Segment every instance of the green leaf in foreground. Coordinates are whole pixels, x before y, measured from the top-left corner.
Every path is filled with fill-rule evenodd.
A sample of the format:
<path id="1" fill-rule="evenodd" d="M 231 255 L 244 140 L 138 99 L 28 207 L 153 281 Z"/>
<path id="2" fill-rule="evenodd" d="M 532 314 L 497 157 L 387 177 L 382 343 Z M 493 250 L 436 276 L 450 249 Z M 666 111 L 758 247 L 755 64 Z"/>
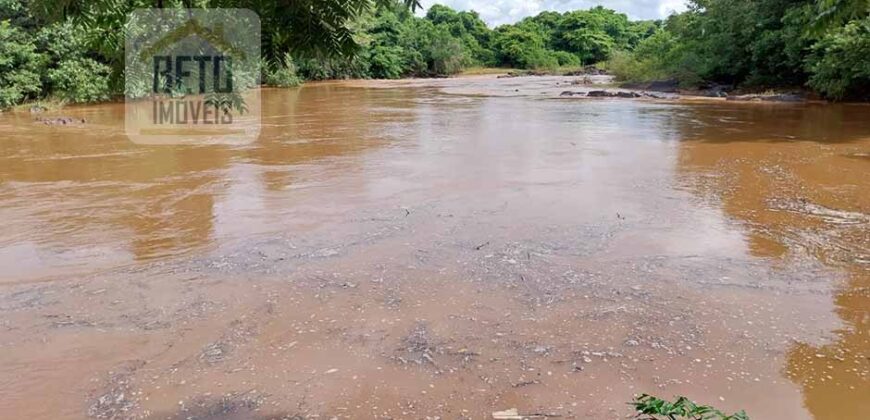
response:
<path id="1" fill-rule="evenodd" d="M 721 411 L 710 406 L 699 405 L 685 397 L 680 396 L 673 402 L 665 400 L 647 394 L 643 394 L 636 397 L 630 404 L 635 408 L 638 413 L 637 417 L 646 420 L 662 420 L 666 419 L 671 420 L 685 419 L 696 420 L 749 420 L 748 415 L 743 411 L 729 415 L 726 414 Z"/>

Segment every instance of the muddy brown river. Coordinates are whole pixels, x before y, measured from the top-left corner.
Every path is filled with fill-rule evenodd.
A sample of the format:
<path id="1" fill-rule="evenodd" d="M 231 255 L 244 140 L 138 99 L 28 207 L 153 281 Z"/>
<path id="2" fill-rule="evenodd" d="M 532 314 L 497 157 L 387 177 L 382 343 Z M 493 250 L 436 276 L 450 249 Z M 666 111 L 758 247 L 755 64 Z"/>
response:
<path id="1" fill-rule="evenodd" d="M 314 83 L 295 90 L 264 90 L 261 138 L 247 146 L 141 146 L 124 137 L 123 104 L 63 108 L 60 114 L 87 119 L 85 124 L 64 127 L 39 124 L 28 113 L 0 113 L 0 417 L 12 419 L 252 419 L 484 419 L 512 407 L 530 418 L 607 419 L 632 415 L 628 402 L 635 394 L 680 395 L 729 411 L 745 409 L 752 419 L 870 419 L 870 105 L 735 103 L 722 100 L 578 99 L 558 96 L 573 78 L 546 77 L 502 79 L 485 77 L 431 81 Z"/>

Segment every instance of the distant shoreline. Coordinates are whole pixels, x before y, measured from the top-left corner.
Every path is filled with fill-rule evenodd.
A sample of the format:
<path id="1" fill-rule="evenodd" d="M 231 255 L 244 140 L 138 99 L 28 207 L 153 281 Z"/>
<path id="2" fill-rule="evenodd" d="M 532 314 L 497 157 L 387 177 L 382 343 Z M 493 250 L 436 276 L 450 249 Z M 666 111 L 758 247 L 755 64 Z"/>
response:
<path id="1" fill-rule="evenodd" d="M 736 90 L 736 94 L 725 97 L 715 97 L 702 90 L 694 90 L 678 89 L 670 91 L 663 91 L 633 87 L 628 85 L 644 85 L 636 83 L 618 82 L 609 83 L 595 83 L 583 86 L 589 90 L 616 92 L 644 92 L 673 94 L 675 98 L 652 98 L 658 100 L 692 102 L 719 102 L 765 104 L 835 104 L 870 105 L 870 102 L 852 101 L 831 101 L 819 98 L 807 89 Z M 551 71 L 542 71 L 505 68 L 475 68 L 447 77 L 409 77 L 394 79 L 369 79 L 359 78 L 315 80 L 305 81 L 302 85 L 293 87 L 283 87 L 260 85 L 259 89 L 303 89 L 306 85 L 313 86 L 327 84 L 340 84 L 353 87 L 378 87 L 383 88 L 402 87 L 416 82 L 458 80 L 491 80 L 504 78 L 509 80 L 540 77 L 601 77 L 601 74 L 577 74 L 579 69 Z M 110 104 L 121 103 L 125 101 L 123 96 L 116 96 L 108 100 L 86 103 L 66 103 L 52 98 L 28 102 L 0 111 L 0 115 L 5 114 L 21 114 L 28 113 L 33 115 L 50 114 L 62 109 L 80 108 Z M 574 100 L 579 99 L 601 99 L 579 95 L 560 99 Z M 790 96 L 801 96 L 801 99 L 781 100 L 777 97 Z"/>

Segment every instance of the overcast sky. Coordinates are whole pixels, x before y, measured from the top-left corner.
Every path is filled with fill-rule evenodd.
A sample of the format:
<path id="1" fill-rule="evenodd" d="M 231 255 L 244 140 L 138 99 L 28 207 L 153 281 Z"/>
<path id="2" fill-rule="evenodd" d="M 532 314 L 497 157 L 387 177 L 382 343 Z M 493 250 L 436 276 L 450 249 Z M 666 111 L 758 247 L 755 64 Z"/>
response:
<path id="1" fill-rule="evenodd" d="M 458 10 L 476 10 L 490 26 L 516 22 L 524 17 L 536 15 L 542 11 L 549 10 L 562 12 L 571 10 L 586 9 L 599 5 L 627 14 L 631 19 L 655 19 L 667 17 L 671 11 L 685 11 L 685 0 L 420 0 L 425 9 L 434 4 L 444 4 Z"/>

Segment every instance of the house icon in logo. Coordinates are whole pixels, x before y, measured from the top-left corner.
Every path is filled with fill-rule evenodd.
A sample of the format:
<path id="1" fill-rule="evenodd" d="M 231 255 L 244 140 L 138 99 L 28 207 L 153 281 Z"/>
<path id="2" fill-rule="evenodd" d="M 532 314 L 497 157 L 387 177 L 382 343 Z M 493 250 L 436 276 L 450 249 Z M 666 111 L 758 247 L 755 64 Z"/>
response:
<path id="1" fill-rule="evenodd" d="M 255 140 L 260 130 L 260 66 L 261 30 L 259 17 L 253 11 L 245 9 L 137 9 L 129 15 L 125 31 L 125 131 L 132 141 L 142 144 L 245 144 Z"/>
<path id="2" fill-rule="evenodd" d="M 139 55 L 140 60 L 147 61 L 153 56 L 164 54 L 173 46 L 190 36 L 195 35 L 206 41 L 214 47 L 240 60 L 246 60 L 247 56 L 243 50 L 227 40 L 225 36 L 224 29 L 222 24 L 217 24 L 212 28 L 206 27 L 199 23 L 195 18 L 190 18 L 186 23 L 170 32 L 147 48 L 142 51 Z"/>
<path id="3" fill-rule="evenodd" d="M 226 39 L 223 23 L 217 22 L 211 27 L 202 24 L 192 16 L 182 24 L 163 36 L 139 54 L 139 59 L 143 62 L 153 62 L 153 79 L 152 90 L 153 94 L 166 93 L 194 93 L 190 86 L 195 85 L 195 81 L 188 82 L 187 78 L 195 74 L 197 76 L 200 94 L 208 93 L 213 86 L 213 93 L 229 93 L 234 91 L 233 84 L 232 63 L 236 60 L 243 61 L 247 60 L 247 53 Z M 207 83 L 208 73 L 212 73 L 212 83 Z M 186 62 L 189 69 L 184 69 Z M 223 75 L 223 82 L 221 85 L 221 75 Z"/>

